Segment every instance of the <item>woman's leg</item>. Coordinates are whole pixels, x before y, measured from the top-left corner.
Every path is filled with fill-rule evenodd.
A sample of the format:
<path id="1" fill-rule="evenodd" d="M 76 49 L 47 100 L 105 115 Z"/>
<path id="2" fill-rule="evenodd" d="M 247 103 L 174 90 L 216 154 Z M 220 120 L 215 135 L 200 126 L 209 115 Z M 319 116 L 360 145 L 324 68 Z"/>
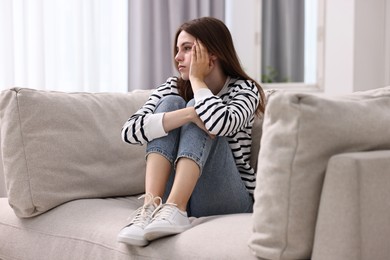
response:
<path id="1" fill-rule="evenodd" d="M 176 168 L 174 176 L 174 181 L 168 197 L 167 199 L 167 203 L 171 203 L 176 204 L 179 209 L 186 212 L 188 202 L 190 198 L 196 184 L 199 178 L 200 172 L 199 166 L 191 159 L 183 157 L 179 159 L 176 165 Z"/>
<path id="2" fill-rule="evenodd" d="M 167 136 L 153 140 L 147 145 L 147 161 L 145 183 L 146 181 L 146 194 L 140 198 L 144 197 L 144 205 L 137 210 L 130 224 L 123 228 L 118 235 L 117 240 L 124 243 L 141 246 L 147 245 L 149 242 L 145 237 L 145 227 L 151 222 L 153 213 L 160 202 L 162 202 L 155 198 L 163 195 L 168 178 L 171 171 L 171 166 L 176 158 L 178 142 L 179 141 L 180 129 L 173 130 Z M 158 113 L 166 112 L 176 110 L 185 107 L 185 101 L 181 98 L 177 96 L 167 96 L 158 103 L 155 111 Z"/>
<path id="3" fill-rule="evenodd" d="M 253 200 L 246 188 L 244 183 L 241 179 L 240 175 L 236 166 L 235 161 L 228 142 L 225 137 L 218 137 L 214 142 L 211 148 L 208 158 L 203 167 L 202 173 L 198 181 L 188 204 L 188 215 L 197 217 L 213 215 L 240 213 L 248 213 L 253 211 Z"/>
<path id="4" fill-rule="evenodd" d="M 212 140 L 207 133 L 192 123 L 184 125 L 181 129 L 180 137 L 179 152 L 176 161 L 174 170 L 168 183 L 166 192 L 167 196 L 167 202 L 158 209 L 153 216 L 153 220 L 145 229 L 145 236 L 149 241 L 164 236 L 180 233 L 191 227 L 186 210 L 186 206 L 199 177 L 202 166 L 200 162 L 208 156 L 207 152 L 210 148 L 206 147 L 212 145 Z"/>
<path id="5" fill-rule="evenodd" d="M 147 157 L 146 171 L 145 180 L 145 194 L 151 194 L 155 197 L 162 197 L 164 193 L 171 169 L 171 162 L 166 159 L 165 157 L 158 153 L 150 153 Z"/>
<path id="6" fill-rule="evenodd" d="M 182 232 L 191 227 L 186 210 L 188 208 L 191 215 L 197 217 L 209 215 L 248 212 L 252 211 L 253 202 L 241 180 L 230 148 L 227 139 L 223 137 L 219 137 L 212 139 L 208 134 L 193 123 L 189 123 L 181 127 L 180 139 L 173 179 L 168 182 L 167 189 L 168 194 L 167 203 L 162 205 L 153 216 L 153 220 L 145 229 L 145 236 L 149 241 L 157 238 Z"/>
<path id="7" fill-rule="evenodd" d="M 176 204 L 182 210 L 188 210 L 189 215 L 198 217 L 201 216 L 233 213 L 252 212 L 253 201 L 240 177 L 234 158 L 227 140 L 225 137 L 218 137 L 213 139 L 206 133 L 194 124 L 188 124 L 183 126 L 180 135 L 180 142 L 177 155 L 176 168 L 170 178 L 168 183 L 166 192 L 167 202 Z M 194 102 L 190 101 L 186 106 L 193 106 Z"/>
<path id="8" fill-rule="evenodd" d="M 208 151 L 212 144 L 212 140 L 208 134 L 193 123 L 190 123 L 182 126 L 180 135 L 178 151 L 180 151 L 175 163 L 175 168 L 170 177 L 165 195 L 167 203 L 171 203 L 176 204 L 179 209 L 186 212 L 188 202 L 191 196 L 200 175 L 202 166 L 201 161 L 205 161 L 208 156 Z M 186 106 L 194 106 L 194 100 L 191 100 Z"/>
<path id="9" fill-rule="evenodd" d="M 189 124 L 182 127 L 176 165 L 176 168 L 173 185 L 167 201 L 177 204 L 179 208 L 183 210 L 187 209 L 189 215 L 197 217 L 211 215 L 250 212 L 252 211 L 253 201 L 240 177 L 229 143 L 225 137 L 218 137 L 211 139 L 208 134 L 193 124 Z"/>
<path id="10" fill-rule="evenodd" d="M 169 176 L 170 175 L 172 166 L 177 154 L 177 150 L 180 136 L 180 129 L 176 129 L 169 132 L 167 136 L 155 139 L 147 144 L 146 155 L 146 165 L 145 188 L 146 194 L 151 194 L 154 196 L 162 197 L 164 193 Z M 186 102 L 180 96 L 167 96 L 160 100 L 156 107 L 155 113 L 160 113 L 178 110 L 186 106 Z"/>

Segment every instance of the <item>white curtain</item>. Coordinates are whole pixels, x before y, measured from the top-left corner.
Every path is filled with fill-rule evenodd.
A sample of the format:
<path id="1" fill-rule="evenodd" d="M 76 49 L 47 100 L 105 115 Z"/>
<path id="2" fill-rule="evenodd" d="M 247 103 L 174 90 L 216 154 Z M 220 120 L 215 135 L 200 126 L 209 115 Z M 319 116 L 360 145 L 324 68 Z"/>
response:
<path id="1" fill-rule="evenodd" d="M 103 91 L 120 92 L 127 92 L 127 51 L 128 47 L 127 0 L 0 0 L 0 89 L 4 89 L 14 86 L 42 89 L 68 91 L 84 91 L 99 92 Z"/>
<path id="2" fill-rule="evenodd" d="M 196 18 L 207 16 L 212 16 L 224 21 L 225 11 L 224 4 L 226 0 L 130 0 L 129 5 L 129 78 L 128 77 L 129 90 L 138 89 L 149 89 L 154 88 L 163 83 L 169 77 L 175 74 L 176 72 L 173 66 L 173 50 L 174 38 L 177 28 L 184 22 Z"/>

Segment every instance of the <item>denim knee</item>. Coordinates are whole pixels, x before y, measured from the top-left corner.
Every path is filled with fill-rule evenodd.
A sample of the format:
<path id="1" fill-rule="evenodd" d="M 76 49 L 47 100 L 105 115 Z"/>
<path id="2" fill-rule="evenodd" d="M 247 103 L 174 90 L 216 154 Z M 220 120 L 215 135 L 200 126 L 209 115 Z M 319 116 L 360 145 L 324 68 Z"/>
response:
<path id="1" fill-rule="evenodd" d="M 186 107 L 186 101 L 180 96 L 173 95 L 169 95 L 164 97 L 159 100 L 156 106 L 155 113 L 157 113 L 173 111 Z"/>
<path id="2" fill-rule="evenodd" d="M 186 107 L 193 107 L 195 105 L 195 101 L 196 100 L 192 99 L 187 103 Z"/>
<path id="3" fill-rule="evenodd" d="M 146 157 L 151 153 L 157 153 L 164 156 L 172 165 L 177 155 L 177 151 L 180 134 L 181 129 L 177 128 L 169 132 L 167 136 L 155 139 L 151 141 L 147 144 L 146 153 Z M 173 111 L 184 108 L 186 106 L 186 102 L 182 97 L 173 95 L 169 95 L 164 97 L 160 99 L 156 106 L 155 113 L 161 113 Z"/>

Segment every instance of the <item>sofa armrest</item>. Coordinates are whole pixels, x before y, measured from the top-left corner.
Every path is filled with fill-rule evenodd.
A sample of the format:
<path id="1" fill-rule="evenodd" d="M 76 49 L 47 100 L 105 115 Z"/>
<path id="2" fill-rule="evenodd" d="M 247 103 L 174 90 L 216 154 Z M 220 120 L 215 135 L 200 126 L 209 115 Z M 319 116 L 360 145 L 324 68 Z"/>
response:
<path id="1" fill-rule="evenodd" d="M 390 249 L 388 240 L 390 233 L 390 150 L 382 151 L 360 152 L 335 155 L 329 160 L 324 181 L 317 221 L 312 259 L 386 259 L 390 259 Z"/>

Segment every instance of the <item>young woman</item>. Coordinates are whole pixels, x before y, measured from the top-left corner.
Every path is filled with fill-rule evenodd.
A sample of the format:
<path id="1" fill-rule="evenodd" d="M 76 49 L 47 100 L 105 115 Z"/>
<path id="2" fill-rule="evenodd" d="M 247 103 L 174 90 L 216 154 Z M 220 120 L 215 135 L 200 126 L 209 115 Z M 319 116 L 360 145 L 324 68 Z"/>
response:
<path id="1" fill-rule="evenodd" d="M 198 217 L 212 215 L 251 212 L 253 204 L 252 194 L 255 187 L 255 172 L 250 166 L 251 132 L 255 114 L 264 112 L 264 94 L 260 86 L 243 71 L 236 53 L 230 32 L 223 22 L 210 16 L 186 22 L 178 30 L 175 37 L 174 58 L 180 77 L 171 77 L 153 92 L 146 103 L 123 125 L 122 134 L 123 141 L 132 144 L 147 144 L 146 155 L 146 183 L 144 199 L 144 205 L 137 210 L 130 224 L 121 230 L 118 236 L 118 241 L 133 245 L 145 246 L 154 239 L 182 232 L 191 227 L 188 216 Z"/>

